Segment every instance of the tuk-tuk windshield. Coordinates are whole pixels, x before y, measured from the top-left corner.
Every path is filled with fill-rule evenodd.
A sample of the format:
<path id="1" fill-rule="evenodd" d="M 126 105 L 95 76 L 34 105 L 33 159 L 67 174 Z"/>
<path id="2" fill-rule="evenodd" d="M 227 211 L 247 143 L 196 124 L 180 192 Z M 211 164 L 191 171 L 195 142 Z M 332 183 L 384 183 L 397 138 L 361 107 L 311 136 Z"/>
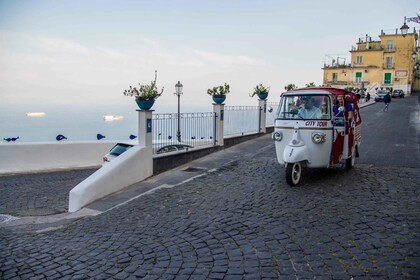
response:
<path id="1" fill-rule="evenodd" d="M 278 109 L 277 115 L 277 119 L 331 119 L 331 106 L 330 97 L 327 95 L 307 95 L 302 94 L 298 95 L 283 95 L 281 99 L 280 105 Z"/>

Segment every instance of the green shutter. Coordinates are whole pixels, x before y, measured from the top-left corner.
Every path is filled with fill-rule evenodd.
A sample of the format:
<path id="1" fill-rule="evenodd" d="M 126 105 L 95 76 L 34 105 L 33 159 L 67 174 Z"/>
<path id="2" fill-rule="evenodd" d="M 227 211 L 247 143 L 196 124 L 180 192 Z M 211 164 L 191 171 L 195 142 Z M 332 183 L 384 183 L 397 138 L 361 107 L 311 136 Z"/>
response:
<path id="1" fill-rule="evenodd" d="M 361 78 L 362 76 L 362 72 L 356 72 L 356 78 Z"/>
<path id="2" fill-rule="evenodd" d="M 385 73 L 384 76 L 384 84 L 391 84 L 391 73 Z"/>

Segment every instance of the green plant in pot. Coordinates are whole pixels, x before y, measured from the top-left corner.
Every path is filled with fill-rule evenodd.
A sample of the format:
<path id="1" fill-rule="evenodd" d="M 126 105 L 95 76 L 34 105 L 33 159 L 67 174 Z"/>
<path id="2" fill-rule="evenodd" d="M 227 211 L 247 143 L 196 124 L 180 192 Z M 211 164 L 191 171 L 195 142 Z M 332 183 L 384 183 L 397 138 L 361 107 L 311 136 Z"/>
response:
<path id="1" fill-rule="evenodd" d="M 223 85 L 211 88 L 207 90 L 207 94 L 208 94 L 213 97 L 212 98 L 215 103 L 220 104 L 224 102 L 226 98 L 226 94 L 230 92 L 230 88 L 229 84 L 225 83 Z"/>
<path id="2" fill-rule="evenodd" d="M 256 95 L 258 96 L 260 100 L 265 100 L 268 96 L 270 88 L 270 87 L 263 86 L 262 84 L 258 84 L 254 89 L 253 93 L 249 96 L 252 97 Z"/>
<path id="3" fill-rule="evenodd" d="M 139 82 L 139 86 L 138 88 L 130 86 L 131 87 L 123 92 L 124 96 L 129 96 L 134 97 L 137 104 L 141 110 L 150 110 L 154 103 L 157 98 L 162 95 L 164 88 L 163 86 L 161 90 L 159 93 L 157 86 L 156 87 L 157 75 L 157 71 L 155 71 L 155 77 L 154 81 L 151 81 L 150 85 L 141 85 Z"/>

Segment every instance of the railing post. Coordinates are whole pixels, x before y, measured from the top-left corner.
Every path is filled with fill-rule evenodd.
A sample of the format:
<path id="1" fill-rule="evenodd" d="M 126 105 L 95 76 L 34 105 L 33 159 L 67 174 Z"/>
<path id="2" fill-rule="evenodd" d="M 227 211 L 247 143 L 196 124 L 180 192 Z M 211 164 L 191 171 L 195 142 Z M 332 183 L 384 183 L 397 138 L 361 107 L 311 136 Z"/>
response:
<path id="1" fill-rule="evenodd" d="M 213 111 L 215 114 L 216 121 L 215 122 L 216 138 L 215 136 L 216 145 L 223 146 L 224 146 L 224 104 L 219 104 L 213 103 Z"/>
<path id="2" fill-rule="evenodd" d="M 137 110 L 138 112 L 138 137 L 139 145 L 142 146 L 149 148 L 152 150 L 153 147 L 152 142 L 152 116 L 153 110 Z"/>
<path id="3" fill-rule="evenodd" d="M 260 113 L 259 116 L 259 132 L 262 133 L 266 133 L 266 118 L 267 104 L 267 100 L 261 100 L 257 101 L 259 102 Z"/>

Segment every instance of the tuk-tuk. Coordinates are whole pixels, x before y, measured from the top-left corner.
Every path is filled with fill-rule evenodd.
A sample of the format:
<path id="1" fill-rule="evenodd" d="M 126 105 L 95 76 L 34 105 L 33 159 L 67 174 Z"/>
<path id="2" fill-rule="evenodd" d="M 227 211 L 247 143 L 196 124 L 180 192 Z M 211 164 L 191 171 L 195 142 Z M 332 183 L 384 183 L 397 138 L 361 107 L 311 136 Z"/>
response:
<path id="1" fill-rule="evenodd" d="M 304 88 L 286 92 L 282 94 L 275 121 L 275 127 L 272 137 L 275 141 L 275 146 L 278 162 L 285 165 L 286 180 L 289 185 L 294 186 L 298 184 L 301 178 L 303 168 L 325 168 L 344 165 L 348 168 L 353 168 L 361 141 L 361 119 L 359 114 L 358 99 L 355 93 L 341 89 L 333 88 Z"/>

